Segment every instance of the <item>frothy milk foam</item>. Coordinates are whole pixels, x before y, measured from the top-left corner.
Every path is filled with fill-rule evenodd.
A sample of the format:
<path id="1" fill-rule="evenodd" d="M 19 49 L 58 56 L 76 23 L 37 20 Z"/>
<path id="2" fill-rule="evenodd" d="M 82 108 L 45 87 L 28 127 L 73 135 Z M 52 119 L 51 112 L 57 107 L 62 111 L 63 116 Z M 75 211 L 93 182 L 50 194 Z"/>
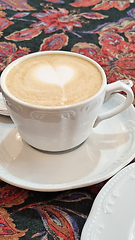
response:
<path id="1" fill-rule="evenodd" d="M 31 57 L 30 59 L 26 59 L 17 65 L 13 67 L 6 77 L 6 84 L 9 91 L 17 98 L 25 102 L 40 106 L 59 106 L 68 105 L 83 101 L 92 96 L 100 89 L 102 82 L 102 77 L 100 71 L 93 64 L 86 60 L 78 57 L 74 56 L 59 54 L 54 53 L 50 55 L 42 55 Z"/>
<path id="2" fill-rule="evenodd" d="M 34 74 L 36 74 L 37 79 L 38 79 L 47 83 L 53 84 L 57 84 L 61 87 L 63 88 L 63 87 L 67 82 L 71 80 L 74 74 L 74 72 L 72 68 L 67 66 L 62 65 L 57 67 L 55 69 L 50 65 L 44 65 L 40 67 L 36 69 L 35 68 Z"/>

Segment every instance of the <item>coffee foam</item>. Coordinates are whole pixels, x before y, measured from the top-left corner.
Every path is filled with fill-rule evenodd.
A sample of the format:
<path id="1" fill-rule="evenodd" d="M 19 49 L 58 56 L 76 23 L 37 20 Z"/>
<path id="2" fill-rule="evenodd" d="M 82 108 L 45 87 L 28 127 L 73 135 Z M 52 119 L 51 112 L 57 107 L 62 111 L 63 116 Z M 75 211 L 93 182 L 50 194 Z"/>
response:
<path id="1" fill-rule="evenodd" d="M 56 84 L 63 88 L 64 85 L 71 80 L 74 74 L 74 70 L 70 67 L 65 65 L 62 65 L 54 67 L 50 65 L 42 65 L 35 68 L 33 73 L 37 78 L 39 80 L 45 82 L 45 83 Z"/>
<path id="2" fill-rule="evenodd" d="M 17 98 L 25 102 L 29 103 L 33 105 L 44 106 L 60 106 L 74 104 L 83 101 L 92 96 L 99 90 L 102 84 L 102 77 L 100 72 L 95 65 L 84 59 L 75 56 L 71 56 L 59 54 L 55 54 L 49 55 L 44 55 L 33 57 L 22 62 L 13 68 L 11 70 L 7 75 L 6 80 L 6 84 L 9 91 Z"/>

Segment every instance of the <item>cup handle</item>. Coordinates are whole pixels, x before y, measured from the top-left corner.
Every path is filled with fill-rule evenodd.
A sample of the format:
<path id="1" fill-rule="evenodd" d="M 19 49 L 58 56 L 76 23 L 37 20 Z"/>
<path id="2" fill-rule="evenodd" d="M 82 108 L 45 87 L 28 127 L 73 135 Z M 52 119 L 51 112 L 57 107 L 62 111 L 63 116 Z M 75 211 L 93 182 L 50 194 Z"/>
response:
<path id="1" fill-rule="evenodd" d="M 120 91 L 122 91 L 126 93 L 127 95 L 126 99 L 123 103 L 111 110 L 101 114 L 98 116 L 94 124 L 94 128 L 95 127 L 102 121 L 106 119 L 108 119 L 114 116 L 123 111 L 131 105 L 133 101 L 134 97 L 133 91 L 132 90 L 129 86 L 124 83 L 120 82 L 122 81 L 118 81 L 107 85 L 105 97 L 105 100 L 103 101 L 107 101 L 108 97 L 112 94 L 114 94 Z"/>

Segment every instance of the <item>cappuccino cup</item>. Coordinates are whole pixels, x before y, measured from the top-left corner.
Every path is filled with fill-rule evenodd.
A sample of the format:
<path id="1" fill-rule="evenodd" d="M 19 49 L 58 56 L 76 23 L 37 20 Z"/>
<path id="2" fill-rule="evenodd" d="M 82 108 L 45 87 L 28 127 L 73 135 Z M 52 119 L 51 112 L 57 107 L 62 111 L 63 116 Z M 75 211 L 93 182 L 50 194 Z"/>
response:
<path id="1" fill-rule="evenodd" d="M 131 88 L 120 81 L 114 83 L 108 84 L 104 70 L 97 62 L 85 56 L 75 53 L 64 51 L 47 51 L 29 54 L 14 61 L 6 67 L 1 76 L 1 86 L 2 94 L 10 116 L 15 124 L 23 140 L 33 147 L 40 150 L 54 152 L 64 151 L 75 148 L 85 141 L 90 135 L 92 130 L 102 121 L 110 118 L 125 110 L 127 108 L 132 104 L 134 97 Z M 126 97 L 124 102 L 113 109 L 103 113 L 101 113 L 102 106 L 111 94 L 114 94 L 119 91 L 122 91 L 126 93 Z"/>

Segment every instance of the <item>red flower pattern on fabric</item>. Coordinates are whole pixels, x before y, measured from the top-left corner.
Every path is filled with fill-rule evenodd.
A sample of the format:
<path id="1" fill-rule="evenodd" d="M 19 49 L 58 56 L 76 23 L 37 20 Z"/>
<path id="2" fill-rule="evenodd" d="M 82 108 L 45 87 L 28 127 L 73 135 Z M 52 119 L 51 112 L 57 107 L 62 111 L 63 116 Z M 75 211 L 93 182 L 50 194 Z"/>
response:
<path id="1" fill-rule="evenodd" d="M 0 4 L 0 9 L 6 9 L 4 8 L 16 11 L 23 11 L 23 10 L 27 11 L 32 10 L 36 10 L 36 9 L 30 6 L 27 2 L 27 0 L 19 0 L 21 1 L 17 0 L 12 1 L 10 0 L 2 0 Z"/>
<path id="2" fill-rule="evenodd" d="M 10 207 L 14 205 L 18 205 L 24 202 L 25 200 L 28 196 L 28 192 L 26 190 L 15 187 L 10 185 L 6 185 L 6 186 L 0 189 L 0 206 Z"/>
<path id="3" fill-rule="evenodd" d="M 28 229 L 24 230 L 20 230 L 16 228 L 15 223 L 14 225 L 13 220 L 5 209 L 0 207 L 0 239 L 3 240 L 17 240 L 21 237 L 24 236 Z"/>
<path id="4" fill-rule="evenodd" d="M 130 3 L 127 1 L 110 1 L 108 0 L 104 1 L 102 0 L 101 3 L 97 4 L 96 6 L 91 9 L 93 10 L 97 10 L 95 11 L 100 10 L 108 10 L 112 8 L 115 8 L 119 10 L 119 11 L 123 11 L 124 10 L 130 6 Z"/>
<path id="5" fill-rule="evenodd" d="M 68 209 L 64 207 L 59 207 L 56 203 L 55 205 L 47 202 L 42 202 L 38 203 L 35 203 L 21 208 L 20 211 L 27 209 L 27 210 L 32 209 L 36 211 L 41 216 L 43 223 L 44 227 L 44 231 L 33 235 L 32 238 L 41 236 L 42 238 L 48 240 L 50 235 L 53 239 L 62 240 L 68 240 L 70 239 L 75 240 L 80 238 L 79 235 L 79 229 L 75 218 L 70 215 L 70 212 L 72 212 L 73 216 L 76 215 L 80 216 L 80 219 L 86 219 L 86 217 L 83 213 L 83 215 L 79 214 L 79 212 L 76 213 L 76 211 Z M 78 203 L 78 202 L 91 199 L 91 197 L 89 194 L 77 192 L 73 193 L 72 192 L 66 193 L 66 192 L 62 194 L 57 198 L 56 197 L 56 201 L 62 202 L 66 204 L 67 202 L 74 203 Z"/>
<path id="6" fill-rule="evenodd" d="M 94 44 L 88 43 L 83 43 L 79 42 L 73 46 L 72 51 L 75 52 L 85 55 L 93 59 L 99 63 L 104 69 L 106 73 L 108 81 L 108 82 L 112 82 L 123 79 L 129 79 L 135 82 L 135 44 L 130 44 L 132 43 L 125 42 L 124 38 L 115 33 L 110 34 L 112 33 L 108 32 L 110 33 L 105 33 L 101 34 L 99 38 L 99 42 L 101 46 L 101 48 L 100 48 Z"/>
<path id="7" fill-rule="evenodd" d="M 130 32 L 133 31 L 134 33 L 135 23 L 134 18 L 124 18 L 122 19 L 121 19 L 117 22 L 111 22 L 100 25 L 95 29 L 91 31 L 87 32 L 93 34 L 101 34 L 107 32 L 113 33 L 111 32 L 118 33 L 124 33 L 130 31 Z"/>
<path id="8" fill-rule="evenodd" d="M 54 9 L 44 9 L 45 13 L 36 13 L 32 14 L 32 15 L 40 20 L 40 22 L 32 24 L 30 27 L 37 27 L 42 26 L 43 30 L 44 28 L 45 33 L 51 33 L 56 31 L 60 29 L 61 29 L 64 31 L 72 31 L 74 26 L 77 27 L 82 27 L 82 24 L 78 21 L 80 17 L 79 15 L 73 14 L 69 14 L 69 11 L 63 8 L 59 8 L 58 10 Z"/>
<path id="9" fill-rule="evenodd" d="M 64 3 L 64 1 L 60 0 L 46 0 L 46 2 L 55 3 Z"/>
<path id="10" fill-rule="evenodd" d="M 36 28 L 24 29 L 20 31 L 17 31 L 11 34 L 4 38 L 7 38 L 5 39 L 16 41 L 29 40 L 37 36 L 41 33 L 41 29 L 38 27 Z"/>
<path id="11" fill-rule="evenodd" d="M 19 49 L 17 49 L 16 45 L 9 42 L 8 43 L 6 42 L 1 42 L 0 45 L 0 69 L 1 71 L 4 70 L 5 67 L 10 63 L 16 59 L 23 56 L 28 54 L 31 51 L 28 48 L 24 47 L 25 48 L 19 47 Z"/>
<path id="12" fill-rule="evenodd" d="M 89 0 L 91 1 L 87 0 L 75 0 L 74 3 L 70 3 L 71 6 L 78 7 L 87 7 L 95 5 L 101 1 L 102 0 Z"/>
<path id="13" fill-rule="evenodd" d="M 44 39 L 42 45 L 40 47 L 40 51 L 53 50 L 57 50 L 62 48 L 62 47 L 67 45 L 68 43 L 68 36 L 63 33 L 59 34 L 55 34 L 50 37 Z"/>
<path id="14" fill-rule="evenodd" d="M 37 209 L 40 214 L 41 214 L 43 219 L 44 219 L 44 222 L 46 229 L 50 234 L 52 236 L 55 238 L 57 237 L 57 239 L 69 240 L 70 239 L 74 240 L 79 237 L 78 234 L 77 229 L 77 225 L 75 229 L 73 225 L 73 224 L 67 213 L 61 209 L 55 206 L 51 205 L 41 205 L 40 207 L 39 205 Z M 38 236 L 37 234 L 32 237 L 34 237 Z"/>
<path id="15" fill-rule="evenodd" d="M 69 4 L 75 7 L 87 7 L 95 5 L 93 6 L 96 6 L 91 9 L 94 10 L 108 10 L 112 8 L 115 8 L 119 10 L 120 11 L 122 11 L 130 6 L 130 3 L 127 1 L 113 1 L 105 0 L 107 1 L 101 0 L 103 1 L 99 0 L 90 0 L 92 1 L 86 0 L 76 0 L 74 1 L 76 2 L 72 3 Z"/>
<path id="16" fill-rule="evenodd" d="M 6 18 L 1 18 L 0 16 L 0 31 L 2 31 L 11 25 L 15 23 L 12 21 L 10 21 Z"/>

